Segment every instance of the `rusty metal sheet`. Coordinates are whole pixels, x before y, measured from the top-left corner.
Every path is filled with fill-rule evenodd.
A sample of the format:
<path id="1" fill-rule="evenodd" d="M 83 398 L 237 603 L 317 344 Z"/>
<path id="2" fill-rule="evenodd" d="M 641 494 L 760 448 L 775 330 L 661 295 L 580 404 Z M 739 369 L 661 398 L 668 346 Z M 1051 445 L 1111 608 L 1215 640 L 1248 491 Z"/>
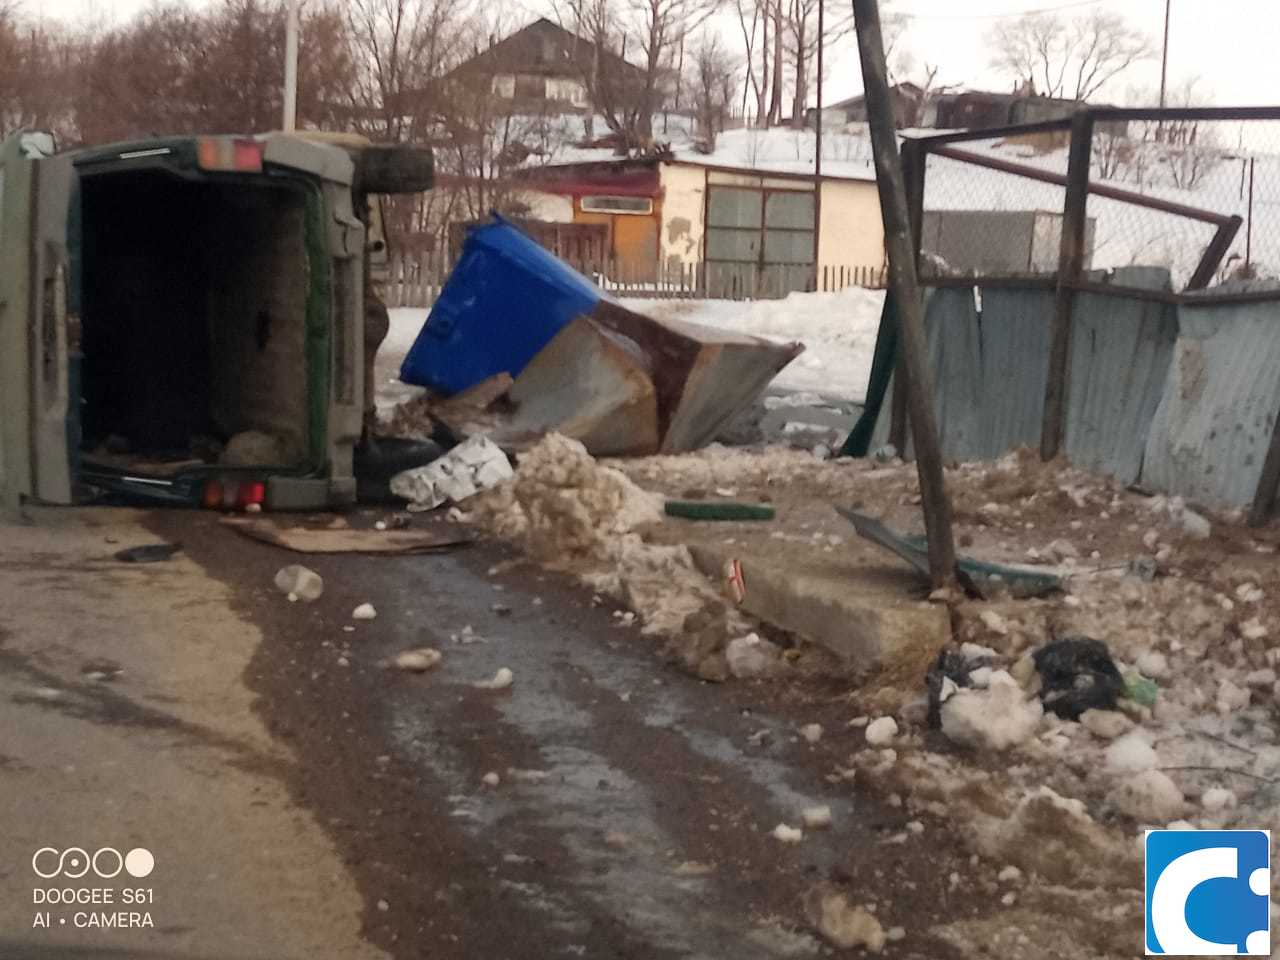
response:
<path id="1" fill-rule="evenodd" d="M 707 445 L 740 412 L 754 402 L 773 378 L 804 349 L 803 343 L 779 343 L 673 319 L 656 319 L 603 300 L 592 313 L 593 319 L 638 345 L 650 362 L 657 401 L 661 452 L 683 452 Z"/>
<path id="2" fill-rule="evenodd" d="M 501 430 L 492 436 L 501 446 L 516 446 L 552 430 L 581 441 L 590 453 L 597 456 L 643 455 L 656 452 L 659 446 L 657 397 L 650 373 L 650 362 L 636 344 L 584 317 L 571 321 L 532 359 L 512 385 L 507 395 L 516 408 Z"/>

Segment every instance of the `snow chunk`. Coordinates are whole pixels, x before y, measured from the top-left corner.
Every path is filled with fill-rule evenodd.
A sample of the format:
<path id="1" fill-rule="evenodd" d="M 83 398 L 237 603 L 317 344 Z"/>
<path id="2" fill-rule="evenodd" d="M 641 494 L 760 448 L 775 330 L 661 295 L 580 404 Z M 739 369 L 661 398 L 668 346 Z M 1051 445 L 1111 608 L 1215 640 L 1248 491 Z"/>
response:
<path id="1" fill-rule="evenodd" d="M 424 672 L 437 666 L 442 660 L 441 652 L 433 648 L 424 647 L 403 651 L 395 656 L 393 663 L 398 669 L 409 672 Z"/>
<path id="2" fill-rule="evenodd" d="M 754 632 L 743 637 L 732 640 L 726 645 L 725 655 L 729 670 L 734 677 L 742 678 L 758 677 L 769 672 L 777 666 L 780 652 L 776 645 L 762 639 Z"/>
<path id="3" fill-rule="evenodd" d="M 1080 717 L 1080 724 L 1095 736 L 1101 739 L 1114 740 L 1132 729 L 1133 723 L 1126 715 L 1120 712 L 1095 709 L 1090 709 L 1083 712 Z"/>
<path id="4" fill-rule="evenodd" d="M 376 618 L 377 614 L 376 610 L 372 604 L 368 603 L 363 603 L 352 610 L 351 619 L 362 621 L 372 620 Z"/>
<path id="5" fill-rule="evenodd" d="M 1043 716 L 1043 709 L 1039 700 L 1027 700 L 1020 686 L 1005 670 L 992 673 L 989 687 L 984 690 L 959 689 L 941 706 L 941 721 L 943 733 L 954 742 L 977 749 L 1002 750 L 1026 741 L 1033 735 Z"/>
<path id="6" fill-rule="evenodd" d="M 898 733 L 898 725 L 895 719 L 889 716 L 884 716 L 870 722 L 866 727 L 865 736 L 868 744 L 874 746 L 883 746 L 891 742 Z"/>
<path id="7" fill-rule="evenodd" d="M 490 679 L 475 682 L 473 686 L 478 689 L 495 690 L 499 690 L 507 688 L 511 686 L 514 678 L 512 671 L 508 668 L 504 667 L 497 670 L 494 676 Z"/>
<path id="8" fill-rule="evenodd" d="M 1201 805 L 1207 812 L 1216 812 L 1237 806 L 1237 798 L 1234 792 L 1228 789 L 1217 787 L 1205 790 L 1201 797 Z"/>
<path id="9" fill-rule="evenodd" d="M 1185 800 L 1181 791 L 1166 773 L 1154 769 L 1146 769 L 1123 781 L 1110 795 L 1111 802 L 1122 812 L 1141 822 L 1164 822 L 1179 816 L 1185 808 Z"/>
<path id="10" fill-rule="evenodd" d="M 772 832 L 772 836 L 777 840 L 783 843 L 792 844 L 798 844 L 803 838 L 803 832 L 801 829 L 792 827 L 785 824 L 778 824 Z"/>
<path id="11" fill-rule="evenodd" d="M 800 729 L 801 736 L 808 742 L 812 744 L 817 743 L 821 738 L 824 732 L 821 724 L 815 723 L 811 723 L 804 726 Z"/>
<path id="12" fill-rule="evenodd" d="M 822 829 L 830 826 L 832 822 L 832 814 L 829 806 L 824 805 L 815 807 L 807 808 L 802 812 L 802 819 L 805 827 L 809 829 Z"/>
<path id="13" fill-rule="evenodd" d="M 1107 768 L 1114 773 L 1121 774 L 1142 772 L 1154 768 L 1157 762 L 1157 755 L 1146 736 L 1139 732 L 1133 732 L 1115 741 L 1106 751 L 1105 760 Z"/>
<path id="14" fill-rule="evenodd" d="M 861 946 L 871 953 L 878 953 L 883 950 L 887 937 L 878 919 L 863 906 L 852 906 L 846 894 L 829 890 L 813 890 L 806 898 L 806 912 L 821 934 L 834 946 L 845 949 Z"/>
<path id="15" fill-rule="evenodd" d="M 980 621 L 988 630 L 997 635 L 1004 636 L 1009 633 L 1009 627 L 1007 621 L 998 613 L 992 610 L 983 610 L 979 617 Z"/>
<path id="16" fill-rule="evenodd" d="M 1135 665 L 1144 676 L 1158 680 L 1167 678 L 1170 673 L 1169 665 L 1166 656 L 1158 651 L 1151 650 L 1143 652 L 1138 658 Z"/>

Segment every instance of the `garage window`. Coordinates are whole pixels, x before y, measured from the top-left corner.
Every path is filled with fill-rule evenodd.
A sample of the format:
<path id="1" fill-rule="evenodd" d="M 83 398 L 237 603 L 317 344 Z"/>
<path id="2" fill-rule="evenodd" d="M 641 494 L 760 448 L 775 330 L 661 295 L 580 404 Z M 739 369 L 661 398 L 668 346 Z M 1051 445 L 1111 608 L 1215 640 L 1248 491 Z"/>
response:
<path id="1" fill-rule="evenodd" d="M 650 215 L 653 211 L 653 202 L 651 198 L 639 197 L 596 195 L 598 196 L 582 196 L 580 203 L 583 212 L 620 214 L 641 215 Z"/>

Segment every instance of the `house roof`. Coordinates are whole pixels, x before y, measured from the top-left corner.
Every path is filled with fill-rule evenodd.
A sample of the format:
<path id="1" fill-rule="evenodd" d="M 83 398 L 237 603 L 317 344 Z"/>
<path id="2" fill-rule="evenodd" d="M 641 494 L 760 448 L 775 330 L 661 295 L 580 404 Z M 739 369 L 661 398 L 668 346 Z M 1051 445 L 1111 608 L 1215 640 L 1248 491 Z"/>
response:
<path id="1" fill-rule="evenodd" d="M 458 78 L 473 74 L 533 74 L 562 77 L 582 77 L 593 56 L 596 44 L 575 34 L 544 17 L 537 20 L 475 55 L 454 68 L 447 76 Z M 608 49 L 600 49 L 599 69 L 603 71 L 624 72 L 642 78 L 645 72 Z"/>

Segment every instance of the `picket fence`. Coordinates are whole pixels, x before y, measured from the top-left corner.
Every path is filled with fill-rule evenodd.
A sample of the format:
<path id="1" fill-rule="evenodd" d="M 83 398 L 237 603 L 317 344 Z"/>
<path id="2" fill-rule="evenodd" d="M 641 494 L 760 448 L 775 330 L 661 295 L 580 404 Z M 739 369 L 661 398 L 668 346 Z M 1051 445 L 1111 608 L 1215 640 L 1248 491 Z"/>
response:
<path id="1" fill-rule="evenodd" d="M 777 299 L 797 290 L 833 292 L 852 287 L 884 290 L 887 280 L 886 267 L 827 265 L 803 275 L 795 266 L 776 268 L 707 262 L 642 266 L 614 260 L 577 260 L 566 257 L 566 262 L 606 291 L 618 296 L 659 299 L 721 299 L 736 300 Z M 444 251 L 416 256 L 409 255 L 392 258 L 383 287 L 388 307 L 428 307 L 433 304 L 455 263 Z"/>

